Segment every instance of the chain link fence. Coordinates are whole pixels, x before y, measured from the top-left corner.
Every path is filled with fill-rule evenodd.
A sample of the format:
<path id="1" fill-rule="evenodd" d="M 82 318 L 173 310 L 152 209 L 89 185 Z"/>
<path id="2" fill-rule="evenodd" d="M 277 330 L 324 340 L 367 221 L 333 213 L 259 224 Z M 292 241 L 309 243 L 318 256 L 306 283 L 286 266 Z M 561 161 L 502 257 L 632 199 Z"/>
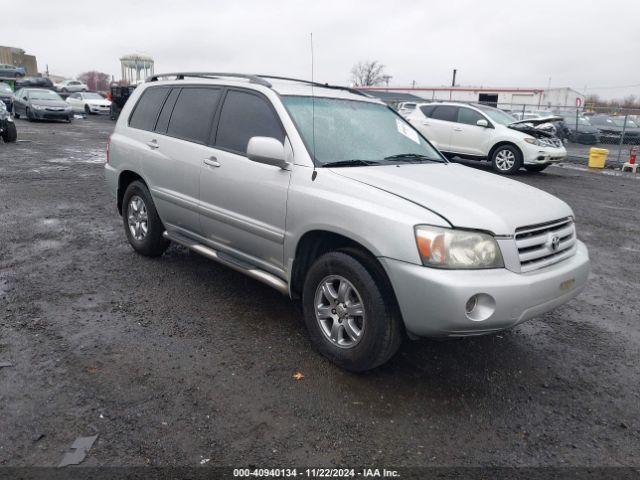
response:
<path id="1" fill-rule="evenodd" d="M 540 119 L 551 115 L 562 117 L 562 120 L 555 121 L 543 126 L 563 140 L 570 160 L 584 163 L 588 161 L 590 148 L 600 148 L 609 150 L 608 165 L 618 166 L 628 161 L 633 148 L 640 149 L 640 109 L 617 106 L 611 106 L 601 107 L 589 105 L 579 107 L 562 105 L 550 106 L 542 108 L 530 105 L 498 104 L 491 105 L 506 111 L 519 120 L 525 119 Z"/>

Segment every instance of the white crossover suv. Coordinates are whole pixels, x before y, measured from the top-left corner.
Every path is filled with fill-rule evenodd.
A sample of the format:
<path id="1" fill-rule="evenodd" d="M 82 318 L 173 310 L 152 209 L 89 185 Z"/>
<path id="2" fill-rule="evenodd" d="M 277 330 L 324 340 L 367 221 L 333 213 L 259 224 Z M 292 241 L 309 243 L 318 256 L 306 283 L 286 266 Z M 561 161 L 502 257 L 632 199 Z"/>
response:
<path id="1" fill-rule="evenodd" d="M 561 120 L 561 117 L 550 116 L 542 118 L 519 120 L 500 109 L 478 104 L 442 103 L 420 103 L 406 118 L 446 156 L 491 161 L 494 170 L 503 174 L 513 174 L 522 167 L 530 171 L 539 172 L 545 169 L 548 165 L 561 161 L 566 158 L 567 153 L 561 140 L 549 132 L 535 126 Z"/>
<path id="2" fill-rule="evenodd" d="M 299 80 L 264 76 L 212 73 L 181 73 L 154 76 L 135 89 L 122 111 L 110 140 L 105 175 L 122 220 L 126 237 L 135 251 L 146 256 L 161 256 L 172 241 L 260 281 L 300 302 L 310 339 L 319 352 L 346 369 L 359 372 L 384 363 L 396 352 L 403 337 L 451 337 L 486 334 L 509 328 L 552 309 L 576 296 L 585 285 L 589 270 L 588 249 L 577 238 L 573 211 L 563 200 L 519 182 L 450 162 L 399 114 L 381 102 L 353 90 Z"/>

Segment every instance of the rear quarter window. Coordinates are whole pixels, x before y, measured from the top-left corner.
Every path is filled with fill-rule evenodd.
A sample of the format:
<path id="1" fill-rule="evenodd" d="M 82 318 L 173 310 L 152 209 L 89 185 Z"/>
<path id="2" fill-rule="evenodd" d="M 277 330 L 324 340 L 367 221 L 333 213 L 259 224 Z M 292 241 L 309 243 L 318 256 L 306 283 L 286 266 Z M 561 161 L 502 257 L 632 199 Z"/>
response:
<path id="1" fill-rule="evenodd" d="M 158 116 L 162 108 L 170 89 L 169 87 L 152 87 L 145 90 L 138 101 L 129 120 L 129 127 L 145 130 L 153 131 L 155 127 Z"/>

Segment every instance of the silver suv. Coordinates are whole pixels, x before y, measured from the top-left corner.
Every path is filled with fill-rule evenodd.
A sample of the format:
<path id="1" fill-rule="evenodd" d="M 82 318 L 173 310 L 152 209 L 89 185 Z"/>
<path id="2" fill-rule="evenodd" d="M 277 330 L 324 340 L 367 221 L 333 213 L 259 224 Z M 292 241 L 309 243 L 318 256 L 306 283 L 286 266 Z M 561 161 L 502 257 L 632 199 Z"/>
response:
<path id="1" fill-rule="evenodd" d="M 110 141 L 105 174 L 123 220 L 125 233 L 134 250 L 146 256 L 161 256 L 172 241 L 269 285 L 300 302 L 311 341 L 321 353 L 347 370 L 364 371 L 384 363 L 396 352 L 404 336 L 453 337 L 492 333 L 518 324 L 568 301 L 583 289 L 590 269 L 587 247 L 577 239 L 572 209 L 558 198 L 521 183 L 447 161 L 415 128 L 385 104 L 353 90 L 299 80 L 235 74 L 184 73 L 153 76 L 135 90 L 122 111 Z"/>

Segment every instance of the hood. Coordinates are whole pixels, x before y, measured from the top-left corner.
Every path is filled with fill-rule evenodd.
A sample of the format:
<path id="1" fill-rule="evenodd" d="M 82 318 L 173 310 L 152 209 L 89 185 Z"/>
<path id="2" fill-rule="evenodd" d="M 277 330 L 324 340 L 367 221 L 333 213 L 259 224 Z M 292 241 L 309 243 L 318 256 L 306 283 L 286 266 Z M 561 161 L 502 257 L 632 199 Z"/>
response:
<path id="1" fill-rule="evenodd" d="M 517 120 L 509 124 L 509 126 L 517 125 L 526 123 L 534 125 L 534 126 L 546 123 L 554 122 L 563 120 L 563 117 L 554 115 L 550 115 L 545 117 L 540 118 L 532 119 Z"/>
<path id="2" fill-rule="evenodd" d="M 573 215 L 571 208 L 563 201 L 543 191 L 514 180 L 458 164 L 418 164 L 360 167 L 332 168 L 332 172 L 398 196 L 438 214 L 446 219 L 452 226 L 489 231 L 497 235 L 512 235 L 518 227 L 539 224 Z"/>
<path id="3" fill-rule="evenodd" d="M 47 107 L 68 107 L 68 104 L 63 100 L 40 100 L 36 99 L 30 101 L 31 105 L 35 105 Z"/>

